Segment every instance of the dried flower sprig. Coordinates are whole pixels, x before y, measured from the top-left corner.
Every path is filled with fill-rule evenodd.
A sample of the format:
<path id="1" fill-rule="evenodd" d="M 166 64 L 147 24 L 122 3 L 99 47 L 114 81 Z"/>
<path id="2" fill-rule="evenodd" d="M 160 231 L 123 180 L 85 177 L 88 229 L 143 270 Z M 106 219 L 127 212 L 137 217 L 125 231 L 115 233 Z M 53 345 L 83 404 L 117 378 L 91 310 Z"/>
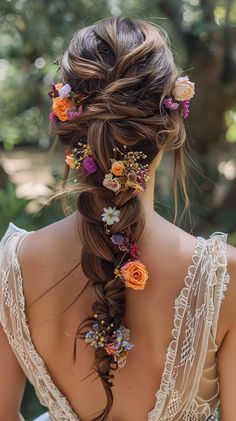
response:
<path id="1" fill-rule="evenodd" d="M 147 158 L 147 155 L 140 151 L 126 151 L 126 146 L 124 146 L 124 151 L 117 147 L 113 149 L 120 156 L 120 160 L 111 159 L 112 164 L 109 173 L 105 174 L 105 177 L 103 181 L 103 186 L 111 190 L 116 194 L 125 189 L 130 188 L 134 189 L 137 192 L 143 192 L 145 187 L 145 182 L 149 181 L 148 170 L 148 164 L 141 164 L 139 161 Z"/>
<path id="2" fill-rule="evenodd" d="M 140 290 L 144 289 L 148 279 L 148 272 L 144 264 L 138 260 L 138 256 L 140 253 L 139 248 L 137 244 L 130 241 L 130 237 L 131 231 L 130 226 L 124 230 L 111 235 L 110 237 L 112 244 L 124 253 L 120 261 L 116 266 L 114 272 L 114 276 L 124 282 L 125 286 L 131 288 L 135 290 Z M 117 212 L 116 208 L 108 208 L 106 214 L 104 214 L 103 220 L 106 224 L 105 229 L 106 234 L 110 235 L 110 231 L 107 226 L 108 222 L 110 222 L 109 225 L 111 225 L 115 222 L 119 222 L 119 218 L 114 219 L 115 212 Z M 128 261 L 122 265 L 123 260 L 126 255 L 128 255 Z M 108 210 L 110 210 L 109 221 L 107 220 Z"/>
<path id="3" fill-rule="evenodd" d="M 92 155 L 91 148 L 87 144 L 80 142 L 78 142 L 77 147 L 75 147 L 70 151 L 67 152 L 65 161 L 70 168 L 78 170 L 81 166 L 81 163 L 87 174 L 91 174 L 96 173 L 98 168 L 96 163 Z"/>
<path id="4" fill-rule="evenodd" d="M 127 252 L 132 258 L 137 259 L 139 254 L 140 254 L 139 248 L 137 244 L 130 241 L 130 230 L 126 229 L 126 230 L 116 233 L 111 236 L 111 241 L 113 245 L 118 246 L 119 250 L 122 251 Z"/>
<path id="5" fill-rule="evenodd" d="M 108 330 L 104 328 L 104 321 L 93 324 L 93 328 L 87 333 L 85 338 L 85 342 L 96 348 L 103 348 L 106 353 L 113 356 L 114 361 L 118 362 L 118 367 L 121 368 L 125 366 L 128 351 L 133 348 L 134 345 L 130 342 L 130 330 L 126 328 L 122 325 L 111 333 L 106 331 Z M 114 325 L 112 323 L 109 327 Z"/>

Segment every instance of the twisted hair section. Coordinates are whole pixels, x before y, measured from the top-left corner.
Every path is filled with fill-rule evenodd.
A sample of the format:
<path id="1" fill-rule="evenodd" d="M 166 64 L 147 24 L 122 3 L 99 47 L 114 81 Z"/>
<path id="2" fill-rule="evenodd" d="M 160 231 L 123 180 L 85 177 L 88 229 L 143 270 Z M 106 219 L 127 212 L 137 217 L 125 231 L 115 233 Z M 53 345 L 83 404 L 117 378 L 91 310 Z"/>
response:
<path id="1" fill-rule="evenodd" d="M 112 159 L 119 159 L 118 149 L 125 146 L 128 151 L 142 151 L 146 156 L 142 163 L 149 165 L 159 152 L 173 150 L 175 154 L 175 162 L 174 179 L 179 177 L 187 196 L 185 187 L 184 158 L 183 146 L 186 139 L 184 124 L 179 112 L 167 112 L 162 106 L 162 99 L 170 92 L 175 79 L 179 76 L 180 71 L 175 64 L 166 32 L 160 27 L 144 20 L 132 20 L 128 18 L 109 18 L 87 27 L 75 33 L 66 50 L 59 60 L 63 83 L 69 83 L 74 91 L 82 91 L 87 95 L 83 108 L 83 112 L 78 119 L 51 124 L 51 132 L 57 135 L 62 143 L 74 147 L 80 139 L 88 144 L 99 170 L 93 174 L 85 174 L 82 170 L 78 170 L 78 182 L 82 185 L 77 204 L 80 217 L 79 231 L 83 243 L 82 258 L 82 268 L 85 275 L 89 280 L 95 297 L 92 310 L 98 317 L 88 317 L 78 327 L 75 339 L 83 339 L 96 321 L 103 321 L 105 328 L 110 329 L 111 333 L 121 325 L 125 314 L 125 295 L 126 287 L 120 277 L 115 277 L 114 272 L 118 262 L 126 259 L 125 253 L 116 247 L 112 243 L 104 228 L 101 216 L 104 209 L 110 206 L 120 210 L 120 220 L 110 227 L 111 235 L 130 229 L 130 239 L 133 243 L 138 240 L 144 228 L 145 222 L 140 196 L 130 188 L 117 194 L 103 186 L 104 175 L 110 171 Z M 113 406 L 112 380 L 114 376 L 110 371 L 118 368 L 117 362 L 102 348 L 96 348 L 93 368 L 100 378 L 107 396 L 107 404 L 100 414 L 94 417 L 93 421 L 105 420 Z"/>

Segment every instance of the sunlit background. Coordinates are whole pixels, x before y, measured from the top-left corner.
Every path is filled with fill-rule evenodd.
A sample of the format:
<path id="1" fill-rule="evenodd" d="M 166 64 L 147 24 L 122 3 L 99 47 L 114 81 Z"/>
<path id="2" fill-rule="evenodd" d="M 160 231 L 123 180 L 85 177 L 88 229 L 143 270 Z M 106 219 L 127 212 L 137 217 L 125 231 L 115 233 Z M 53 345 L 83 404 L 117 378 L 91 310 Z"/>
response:
<path id="1" fill-rule="evenodd" d="M 32 1 L 27 0 L 0 0 L 1 37 L 0 42 L 0 223 L 0 236 L 4 233 L 10 220 L 26 230 L 37 229 L 63 217 L 62 207 L 59 201 L 48 204 L 48 200 L 61 184 L 64 168 L 64 152 L 59 145 L 53 145 L 53 140 L 48 133 L 48 116 L 50 109 L 50 100 L 47 94 L 53 81 L 58 82 L 56 58 L 67 46 L 74 32 L 79 28 L 111 15 L 147 18 L 164 27 L 168 32 L 176 62 L 196 85 L 196 93 L 190 105 L 190 116 L 186 121 L 187 134 L 191 148 L 188 171 L 189 175 L 189 190 L 191 201 L 191 221 L 187 216 L 182 219 L 181 226 L 195 235 L 207 236 L 214 231 L 223 231 L 229 233 L 229 243 L 236 245 L 236 1 L 232 0 L 49 0 Z M 173 203 L 169 173 L 172 165 L 171 156 L 166 156 L 157 174 L 156 197 L 156 210 L 169 220 L 173 218 Z M 28 385 L 23 404 L 22 412 L 27 421 L 32 419 L 43 410 L 34 397 L 31 387 Z"/>

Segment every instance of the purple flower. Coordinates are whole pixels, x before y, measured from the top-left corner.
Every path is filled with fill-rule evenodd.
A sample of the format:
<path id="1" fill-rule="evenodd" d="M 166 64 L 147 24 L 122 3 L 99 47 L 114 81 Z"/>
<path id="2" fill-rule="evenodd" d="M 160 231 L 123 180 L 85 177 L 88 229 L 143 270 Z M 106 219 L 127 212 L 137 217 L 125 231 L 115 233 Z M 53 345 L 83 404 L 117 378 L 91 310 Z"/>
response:
<path id="1" fill-rule="evenodd" d="M 70 121 L 71 120 L 72 120 L 80 116 L 82 112 L 82 107 L 81 105 L 78 111 L 67 111 L 67 113 L 66 113 Z"/>
<path id="2" fill-rule="evenodd" d="M 114 245 L 121 245 L 123 244 L 125 239 L 124 236 L 124 235 L 117 233 L 118 234 L 114 234 L 111 236 L 111 240 Z"/>
<path id="3" fill-rule="evenodd" d="M 48 119 L 55 123 L 56 121 L 57 123 L 57 118 L 56 114 L 52 111 L 50 112 L 48 117 L 50 118 Z"/>
<path id="4" fill-rule="evenodd" d="M 61 86 L 63 87 L 59 89 L 58 94 L 59 92 L 59 97 L 63 98 L 68 97 L 70 92 L 71 92 L 71 86 L 68 84 L 63 85 L 65 86 Z"/>
<path id="5" fill-rule="evenodd" d="M 130 245 L 130 255 L 134 258 L 138 258 L 139 250 L 139 248 L 137 244 L 133 243 L 131 244 Z"/>
<path id="6" fill-rule="evenodd" d="M 189 114 L 189 106 L 190 100 L 183 100 L 182 102 L 181 100 L 182 106 L 182 110 L 184 119 L 185 118 L 187 118 Z"/>
<path id="7" fill-rule="evenodd" d="M 83 166 L 88 173 L 91 174 L 96 172 L 97 170 L 98 169 L 93 157 L 92 156 L 88 156 L 83 159 Z"/>
<path id="8" fill-rule="evenodd" d="M 176 101 L 175 103 L 171 97 L 167 97 L 163 100 L 163 104 L 165 108 L 172 110 L 176 110 L 179 106 L 179 105 Z"/>

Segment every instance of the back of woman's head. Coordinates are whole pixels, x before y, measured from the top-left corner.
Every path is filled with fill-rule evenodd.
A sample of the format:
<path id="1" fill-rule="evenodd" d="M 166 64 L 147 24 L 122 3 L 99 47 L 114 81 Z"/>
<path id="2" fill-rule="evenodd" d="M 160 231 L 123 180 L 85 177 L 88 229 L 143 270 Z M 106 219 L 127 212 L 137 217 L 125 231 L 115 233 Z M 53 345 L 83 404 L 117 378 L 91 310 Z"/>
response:
<path id="1" fill-rule="evenodd" d="M 51 125 L 51 131 L 58 136 L 61 141 L 75 151 L 80 147 L 88 147 L 96 165 L 96 171 L 86 172 L 82 166 L 77 166 L 77 178 L 82 187 L 78 199 L 79 229 L 83 245 L 81 260 L 83 272 L 90 282 L 94 293 L 93 314 L 80 324 L 75 338 L 85 339 L 95 322 L 102 323 L 103 328 L 110 336 L 121 326 L 125 312 L 125 292 L 128 284 L 120 274 L 120 261 L 124 265 L 132 261 L 132 256 L 136 256 L 137 249 L 130 254 L 130 246 L 135 244 L 143 230 L 145 222 L 139 192 L 133 188 L 132 182 L 120 188 L 107 188 L 103 178 L 111 172 L 111 165 L 115 162 L 127 162 L 128 153 L 140 153 L 133 169 L 146 169 L 160 151 L 174 150 L 174 180 L 178 176 L 185 192 L 184 175 L 185 177 L 183 146 L 186 136 L 180 108 L 176 110 L 168 110 L 163 107 L 163 99 L 170 94 L 175 81 L 181 74 L 174 61 L 167 35 L 158 25 L 142 20 L 115 17 L 103 20 L 91 26 L 86 27 L 75 33 L 66 50 L 59 60 L 62 83 L 70 85 L 73 92 L 78 92 L 83 96 L 82 111 L 78 117 L 70 120 L 54 121 Z M 107 396 L 107 405 L 103 412 L 92 420 L 105 420 L 110 411 L 113 403 L 112 385 L 110 371 L 118 368 L 118 359 L 114 359 L 112 353 L 106 352 L 104 346 L 96 346 L 95 351 L 95 362 L 93 367 L 100 377 Z M 117 218 L 109 224 L 106 209 L 115 209 Z M 128 246 L 123 244 L 128 238 Z M 141 272 L 145 270 L 141 264 Z"/>

